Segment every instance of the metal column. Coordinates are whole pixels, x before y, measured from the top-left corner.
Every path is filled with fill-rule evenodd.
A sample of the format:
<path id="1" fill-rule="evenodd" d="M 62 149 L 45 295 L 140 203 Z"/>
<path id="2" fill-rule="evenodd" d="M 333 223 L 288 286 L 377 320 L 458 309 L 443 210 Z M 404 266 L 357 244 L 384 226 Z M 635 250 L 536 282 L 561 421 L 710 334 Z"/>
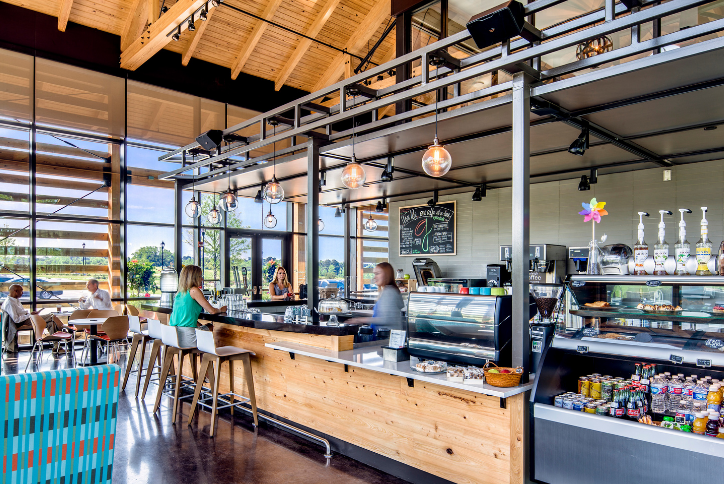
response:
<path id="1" fill-rule="evenodd" d="M 307 232 L 306 249 L 306 277 L 308 306 L 311 312 L 317 309 L 319 298 L 318 290 L 319 268 L 319 192 L 318 188 L 319 178 L 319 142 L 314 138 L 310 138 L 307 144 L 307 161 L 308 165 L 307 180 L 307 194 L 306 217 Z"/>
<path id="2" fill-rule="evenodd" d="M 183 245 L 183 226 L 182 226 L 185 207 L 183 205 L 183 187 L 177 179 L 174 185 L 174 199 L 175 203 L 174 220 L 174 269 L 179 275 L 182 267 Z"/>
<path id="3" fill-rule="evenodd" d="M 530 226 L 529 222 L 530 202 L 530 83 L 531 79 L 526 73 L 515 73 L 513 80 L 513 108 L 512 184 L 512 286 L 513 290 L 512 303 L 512 366 L 524 368 L 523 380 L 527 381 L 529 370 L 529 353 L 530 349 L 529 322 L 529 285 L 528 281 L 529 263 L 529 248 Z"/>
<path id="4" fill-rule="evenodd" d="M 351 282 L 350 281 L 350 264 L 353 260 L 351 256 L 350 218 L 351 208 L 349 207 L 345 208 L 343 203 L 342 208 L 344 211 L 343 215 L 344 237 L 344 266 L 343 270 L 344 292 L 344 297 L 349 298 Z"/>

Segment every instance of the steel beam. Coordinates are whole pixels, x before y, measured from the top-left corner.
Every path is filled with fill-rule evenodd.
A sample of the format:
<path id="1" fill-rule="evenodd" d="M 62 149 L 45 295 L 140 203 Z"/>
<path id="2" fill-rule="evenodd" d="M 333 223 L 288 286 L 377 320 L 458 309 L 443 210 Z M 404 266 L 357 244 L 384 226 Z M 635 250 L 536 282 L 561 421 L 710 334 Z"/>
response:
<path id="1" fill-rule="evenodd" d="M 306 259 L 305 263 L 307 292 L 307 305 L 312 315 L 316 311 L 319 300 L 318 286 L 319 274 L 319 228 L 318 224 L 319 214 L 319 193 L 318 188 L 320 157 L 319 152 L 319 141 L 312 137 L 307 143 L 307 190 L 306 223 L 307 234 L 306 241 Z"/>

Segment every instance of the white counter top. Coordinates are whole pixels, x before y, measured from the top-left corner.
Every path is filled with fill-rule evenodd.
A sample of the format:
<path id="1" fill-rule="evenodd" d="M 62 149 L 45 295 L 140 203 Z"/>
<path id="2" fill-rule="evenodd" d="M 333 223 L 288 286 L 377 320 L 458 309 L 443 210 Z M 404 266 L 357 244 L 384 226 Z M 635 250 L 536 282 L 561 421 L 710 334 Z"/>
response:
<path id="1" fill-rule="evenodd" d="M 344 351 L 333 351 L 296 343 L 268 343 L 264 346 L 296 354 L 365 369 L 440 385 L 495 397 L 506 398 L 532 389 L 533 382 L 509 388 L 500 388 L 491 386 L 487 384 L 470 384 L 449 382 L 445 374 L 427 374 L 411 370 L 409 361 L 393 362 L 383 360 L 381 346 L 367 347 Z"/>

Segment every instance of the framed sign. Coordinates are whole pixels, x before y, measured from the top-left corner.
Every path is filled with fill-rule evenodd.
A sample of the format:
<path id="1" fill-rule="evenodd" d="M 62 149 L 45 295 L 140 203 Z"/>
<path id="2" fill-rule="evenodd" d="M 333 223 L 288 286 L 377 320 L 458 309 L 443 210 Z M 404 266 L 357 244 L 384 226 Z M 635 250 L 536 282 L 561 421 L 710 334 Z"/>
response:
<path id="1" fill-rule="evenodd" d="M 443 255 L 456 255 L 456 201 L 438 203 L 433 207 L 425 205 L 406 207 L 399 207 L 399 232 L 400 256 Z"/>

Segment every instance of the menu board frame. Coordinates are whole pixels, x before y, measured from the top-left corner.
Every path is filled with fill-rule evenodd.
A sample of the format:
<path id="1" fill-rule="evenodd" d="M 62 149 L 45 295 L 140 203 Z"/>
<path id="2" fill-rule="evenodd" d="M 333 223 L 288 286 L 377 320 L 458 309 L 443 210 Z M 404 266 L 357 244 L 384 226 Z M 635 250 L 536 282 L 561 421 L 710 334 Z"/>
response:
<path id="1" fill-rule="evenodd" d="M 402 254 L 402 228 L 403 226 L 401 217 L 403 209 L 404 210 L 420 207 L 431 208 L 426 204 L 403 206 L 399 207 L 398 212 L 398 222 L 399 228 L 398 232 L 399 256 L 404 257 L 438 256 L 453 256 L 457 255 L 457 200 L 450 200 L 452 201 L 438 202 L 437 206 L 452 205 L 453 217 L 453 252 L 443 253 L 427 252 L 415 254 Z"/>

